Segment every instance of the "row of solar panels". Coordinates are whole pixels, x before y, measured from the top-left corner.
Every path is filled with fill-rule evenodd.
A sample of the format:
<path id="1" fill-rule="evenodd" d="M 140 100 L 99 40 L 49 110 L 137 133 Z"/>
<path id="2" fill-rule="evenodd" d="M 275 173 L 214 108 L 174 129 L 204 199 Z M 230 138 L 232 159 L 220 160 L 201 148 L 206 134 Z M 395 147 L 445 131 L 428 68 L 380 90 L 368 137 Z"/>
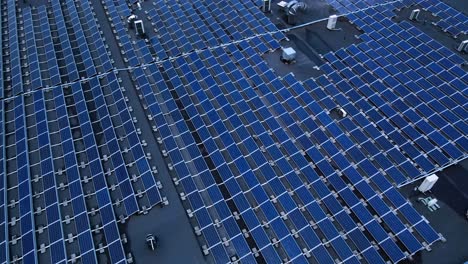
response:
<path id="1" fill-rule="evenodd" d="M 5 81 L 6 82 L 10 81 L 12 85 L 11 89 L 13 90 L 13 93 L 17 93 L 21 92 L 22 86 L 21 61 L 20 63 L 20 53 L 18 37 L 18 28 L 17 24 L 15 2 L 14 0 L 7 1 L 7 6 L 8 30 L 9 34 L 3 39 L 8 39 L 8 43 L 9 51 L 5 54 L 8 56 L 9 60 L 5 58 L 3 59 L 10 62 L 9 73 L 11 74 L 6 76 Z M 4 70 L 8 72 L 8 66 L 6 66 Z M 1 93 L 4 93 L 3 88 Z M 5 13 L 3 11 L 2 17 Z"/>
<path id="2" fill-rule="evenodd" d="M 133 46 L 128 35 L 126 25 L 122 23 L 121 14 L 113 1 L 106 1 L 107 13 L 119 37 L 120 44 L 123 48 L 130 65 L 135 66 L 141 64 L 146 64 L 206 48 L 213 47 L 257 35 L 262 34 L 263 41 L 258 44 L 258 49 L 263 52 L 279 48 L 278 40 L 284 39 L 284 35 L 276 30 L 275 26 L 265 17 L 257 7 L 252 6 L 252 2 L 205 2 L 201 1 L 193 3 L 175 3 L 165 1 L 153 2 L 156 7 L 145 11 L 155 33 L 148 33 L 150 41 L 148 45 L 142 40 L 137 40 Z M 268 32 L 276 32 L 273 34 L 264 34 Z"/>
<path id="3" fill-rule="evenodd" d="M 250 14 L 243 5 L 237 2 L 236 9 L 224 10 L 224 13 L 218 9 L 217 5 L 212 1 L 206 8 L 202 3 L 187 3 L 179 6 L 177 3 L 170 4 L 171 10 L 163 3 L 157 4 L 158 9 L 150 9 L 147 16 L 155 27 L 158 37 L 151 40 L 154 42 L 159 42 L 168 52 L 169 56 L 174 56 L 178 54 L 220 45 L 272 31 L 276 31 L 274 25 L 265 17 L 259 22 L 257 20 L 261 13 L 255 13 L 256 17 Z M 273 36 L 269 34 L 265 34 L 266 41 L 270 46 L 271 49 L 277 48 L 278 44 L 275 40 L 284 38 L 283 34 L 279 33 Z M 248 14 L 240 17 L 239 14 Z M 218 14 L 216 17 L 211 14 Z M 257 8 L 253 9 L 260 12 Z M 240 19 L 244 16 L 244 20 Z"/>
<path id="4" fill-rule="evenodd" d="M 112 69 L 112 65 L 95 21 L 89 2 L 85 1 L 76 6 L 73 0 L 62 2 L 57 0 L 51 1 L 50 7 L 53 12 L 48 13 L 45 4 L 33 9 L 26 7 L 20 11 L 18 18 L 15 0 L 9 0 L 7 5 L 8 15 L 8 26 L 2 34 L 8 37 L 8 50 L 5 57 L 7 63 L 4 89 L 1 89 L 1 97 L 13 96 L 29 91 L 57 85 L 61 83 L 76 81 L 82 78 L 90 77 L 100 73 L 107 72 Z M 17 23 L 23 23 L 24 27 L 18 28 Z M 24 43 L 19 40 L 25 39 Z"/>
<path id="5" fill-rule="evenodd" d="M 355 1 L 347 0 L 327 0 L 327 4 L 328 3 L 336 9 L 339 13 L 343 14 L 347 14 L 366 9 L 370 7 L 376 7 L 374 8 L 384 7 L 390 4 L 391 5 L 398 9 L 412 5 L 422 0 L 396 0 L 392 1 L 374 0 L 359 0 Z"/>
<path id="6" fill-rule="evenodd" d="M 128 0 L 131 2 L 129 2 L 125 0 L 114 0 L 115 7 L 117 8 L 119 12 L 122 17 L 126 17 L 130 16 L 132 12 L 131 9 L 131 5 L 135 4 L 139 1 L 132 0 Z M 134 5 L 133 8 L 135 7 Z"/>
<path id="7" fill-rule="evenodd" d="M 4 90 L 4 81 L 3 74 L 4 76 L 4 71 L 3 67 L 4 67 L 3 55 L 3 51 L 1 52 L 0 53 L 0 92 L 0 98 L 3 98 Z M 3 31 L 4 30 L 0 29 L 0 44 L 4 45 L 3 44 L 4 42 Z M 4 9 L 4 5 L 0 3 L 0 9 Z M 1 20 L 0 22 L 0 26 L 1 26 L 3 22 Z M 3 11 L 1 11 L 2 13 L 2 18 L 4 15 Z"/>
<path id="8" fill-rule="evenodd" d="M 465 38 L 468 33 L 468 16 L 459 11 L 452 7 L 441 1 L 429 0 L 421 0 L 418 4 L 423 7 L 423 9 L 431 12 L 435 16 L 440 17 L 440 20 L 435 24 L 439 27 L 444 31 L 449 33 L 452 36 L 456 38 L 461 35 L 465 35 Z"/>
<path id="9" fill-rule="evenodd" d="M 4 167 L 5 154 L 4 150 L 5 142 L 5 131 L 3 128 L 4 126 L 4 105 L 0 103 L 0 109 L 2 114 L 0 116 L 0 126 L 2 129 L 0 129 L 0 151 L 0 167 L 0 197 L 5 197 L 6 188 L 5 165 Z M 6 263 L 8 256 L 8 240 L 4 239 L 6 232 L 7 228 L 6 209 L 6 202 L 4 198 L 0 198 L 0 212 L 4 212 L 0 214 L 0 234 L 4 234 L 0 238 L 0 252 L 3 252 L 0 255 L 0 263 Z"/>

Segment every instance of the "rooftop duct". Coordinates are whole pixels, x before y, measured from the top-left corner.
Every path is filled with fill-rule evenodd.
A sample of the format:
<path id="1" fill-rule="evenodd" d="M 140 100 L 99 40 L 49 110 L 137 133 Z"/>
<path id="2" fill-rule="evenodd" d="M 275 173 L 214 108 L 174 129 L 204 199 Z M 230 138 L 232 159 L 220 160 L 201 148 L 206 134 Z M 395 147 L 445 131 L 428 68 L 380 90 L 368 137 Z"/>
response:
<path id="1" fill-rule="evenodd" d="M 306 4 L 303 2 L 299 2 L 295 0 L 292 1 L 287 4 L 287 5 L 285 9 L 288 19 L 288 23 L 290 24 L 294 24 L 296 23 L 295 18 L 299 11 L 300 12 L 306 13 L 308 8 L 307 4 Z"/>
<path id="2" fill-rule="evenodd" d="M 288 15 L 296 15 L 298 11 L 300 11 L 304 13 L 307 11 L 308 7 L 304 2 L 299 2 L 294 0 L 290 2 L 289 2 L 287 7 L 288 9 Z"/>

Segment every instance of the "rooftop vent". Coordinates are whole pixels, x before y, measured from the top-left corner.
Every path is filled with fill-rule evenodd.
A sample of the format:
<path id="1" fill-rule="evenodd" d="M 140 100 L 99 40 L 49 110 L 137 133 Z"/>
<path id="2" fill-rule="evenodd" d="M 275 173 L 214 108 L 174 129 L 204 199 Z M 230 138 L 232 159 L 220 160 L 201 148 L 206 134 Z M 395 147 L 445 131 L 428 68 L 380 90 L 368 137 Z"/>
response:
<path id="1" fill-rule="evenodd" d="M 135 20 L 134 22 L 134 26 L 136 30 L 136 32 L 139 36 L 144 37 L 146 36 L 145 33 L 144 25 L 142 20 Z"/>
<path id="2" fill-rule="evenodd" d="M 464 52 L 462 51 L 468 52 L 468 40 L 463 40 L 465 41 L 462 41 L 458 47 L 457 46 L 457 50 L 460 52 Z"/>
<path id="3" fill-rule="evenodd" d="M 268 13 L 271 11 L 271 0 L 263 0 L 263 3 L 262 8 L 263 12 Z"/>
<path id="4" fill-rule="evenodd" d="M 438 176 L 436 174 L 432 174 L 428 176 L 427 176 L 417 189 L 421 192 L 424 193 L 431 190 L 434 185 L 437 181 L 438 180 Z"/>
<path id="5" fill-rule="evenodd" d="M 338 108 L 338 110 L 337 108 L 338 112 L 342 118 L 346 117 L 347 116 L 347 112 L 342 108 Z"/>
<path id="6" fill-rule="evenodd" d="M 133 28 L 134 26 L 134 22 L 137 18 L 137 16 L 133 14 L 127 17 L 127 22 L 130 28 Z"/>
<path id="7" fill-rule="evenodd" d="M 335 30 L 336 29 L 337 17 L 336 15 L 333 15 L 329 16 L 329 17 L 327 25 L 327 29 L 331 30 Z"/>
<path id="8" fill-rule="evenodd" d="M 412 11 L 409 18 L 411 20 L 417 21 L 418 20 L 419 12 L 420 14 L 420 9 L 416 9 L 412 10 Z"/>
<path id="9" fill-rule="evenodd" d="M 277 4 L 286 14 L 287 18 L 287 23 L 293 25 L 296 23 L 296 15 L 300 12 L 304 13 L 307 12 L 308 6 L 303 2 L 299 2 L 295 0 L 288 2 L 282 1 Z"/>

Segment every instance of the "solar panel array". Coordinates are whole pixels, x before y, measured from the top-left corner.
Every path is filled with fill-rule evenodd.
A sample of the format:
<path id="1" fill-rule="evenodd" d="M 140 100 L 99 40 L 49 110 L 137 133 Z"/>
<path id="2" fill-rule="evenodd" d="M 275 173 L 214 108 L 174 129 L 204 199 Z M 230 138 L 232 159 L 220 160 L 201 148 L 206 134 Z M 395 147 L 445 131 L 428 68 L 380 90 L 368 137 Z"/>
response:
<path id="1" fill-rule="evenodd" d="M 6 173 L 9 198 L 7 216 L 11 226 L 8 231 L 12 259 L 21 258 L 28 263 L 34 263 L 36 255 L 27 255 L 40 249 L 39 260 L 45 261 L 50 258 L 54 264 L 73 258 L 72 254 L 85 263 L 96 262 L 96 251 L 102 241 L 92 238 L 91 232 L 103 232 L 105 236 L 105 244 L 112 263 L 118 263 L 125 259 L 118 229 L 116 222 L 140 211 L 143 207 L 150 208 L 161 200 L 148 164 L 114 74 L 105 77 L 101 84 L 97 77 L 87 82 L 36 91 L 25 96 L 18 96 L 11 99 L 5 99 L 3 104 L 6 116 L 5 127 L 6 141 L 12 143 L 5 146 L 7 168 Z M 136 198 L 144 189 L 146 193 L 143 198 Z M 116 108 L 114 116 L 109 114 L 110 108 Z M 99 117 L 95 120 L 91 120 L 92 112 Z M 69 241 L 65 252 L 64 239 Z M 106 90 L 110 93 L 104 97 L 102 90 Z M 131 178 L 130 174 L 139 175 L 139 178 Z M 36 241 L 42 241 L 40 245 L 32 244 Z M 21 224 L 21 229 L 15 228 L 16 224 Z M 137 165 L 133 168 L 128 168 L 132 164 Z M 116 136 L 117 131 L 121 137 Z M 37 233 L 35 238 L 32 234 Z"/>
<path id="2" fill-rule="evenodd" d="M 399 9 L 408 6 L 409 6 L 414 4 L 422 0 L 395 0 L 393 1 L 375 0 L 327 0 L 327 4 L 328 3 L 336 9 L 339 13 L 344 14 L 352 13 L 358 11 L 366 9 L 370 7 L 375 7 L 384 6 L 390 4 Z"/>
<path id="3" fill-rule="evenodd" d="M 374 171 L 367 178 L 350 163 L 348 157 L 338 150 L 330 140 L 323 141 L 320 147 L 307 136 L 309 131 L 326 139 L 331 134 L 348 144 L 352 143 L 320 106 L 305 95 L 300 100 L 310 103 L 307 107 L 303 106 L 289 93 L 289 89 L 304 89 L 300 83 L 279 80 L 247 42 L 241 42 L 242 51 L 235 45 L 208 50 L 171 61 L 164 61 L 159 68 L 153 64 L 145 70 L 138 68 L 132 72 L 143 96 L 143 103 L 151 114 L 165 151 L 171 159 L 170 167 L 178 174 L 175 181 L 183 190 L 181 197 L 189 204 L 189 215 L 195 219 L 195 230 L 204 237 L 204 249 L 212 254 L 218 264 L 236 260 L 253 261 L 254 257 L 270 262 L 288 261 L 307 262 L 306 257 L 311 254 L 319 263 L 332 263 L 335 259 L 346 262 L 356 262 L 362 258 L 373 264 L 389 259 L 395 262 L 412 254 L 440 238 L 429 225 L 372 165 L 367 166 Z M 394 239 L 403 243 L 403 248 L 399 247 Z"/>
<path id="4" fill-rule="evenodd" d="M 150 122 L 156 129 L 156 136 L 170 160 L 169 169 L 176 173 L 175 184 L 180 187 L 181 196 L 193 221 L 195 233 L 201 236 L 204 252 L 213 256 L 216 263 L 224 263 L 237 260 L 248 262 L 257 261 L 278 262 L 285 261 L 306 262 L 310 256 L 321 263 L 365 261 L 372 264 L 389 260 L 397 262 L 437 241 L 441 238 L 396 190 L 380 170 L 364 156 L 363 152 L 329 115 L 328 111 L 306 91 L 307 85 L 299 82 L 291 75 L 279 79 L 258 54 L 266 52 L 258 46 L 268 43 L 258 35 L 231 44 L 216 46 L 194 52 L 192 47 L 184 47 L 184 36 L 170 33 L 181 32 L 174 28 L 165 32 L 156 32 L 167 36 L 167 44 L 153 45 L 154 53 L 164 54 L 154 59 L 157 63 L 145 64 L 151 62 L 143 42 L 129 45 L 125 53 L 129 63 L 136 58 L 134 65 L 141 62 L 145 67 L 133 67 L 132 72 L 133 80 L 141 94 L 141 101 L 150 116 Z M 150 10 L 147 17 L 157 26 L 169 12 L 162 2 L 157 5 L 160 11 Z M 118 29 L 123 24 L 111 1 L 106 1 L 113 26 Z M 207 31 L 197 36 L 209 42 L 213 32 Z M 180 16 L 166 26 L 185 24 Z M 125 29 L 117 30 L 122 46 Z M 362 157 L 357 163 L 348 151 Z M 195 35 L 186 33 L 185 38 L 193 41 Z M 171 9 L 178 10 L 178 4 L 167 4 Z"/>
<path id="5" fill-rule="evenodd" d="M 96 263 L 100 260 L 109 263 L 125 263 L 127 258 L 123 247 L 118 225 L 130 216 L 145 211 L 162 201 L 148 160 L 145 153 L 127 103 L 112 65 L 88 1 L 64 1 L 52 0 L 47 4 L 32 8 L 19 8 L 15 0 L 1 1 L 2 17 L 2 56 L 1 109 L 0 194 L 2 198 L 0 263 L 65 263 L 69 262 Z"/>
<path id="6" fill-rule="evenodd" d="M 438 22 L 434 22 L 435 25 L 455 38 L 460 37 L 465 37 L 468 33 L 468 17 L 464 14 L 442 1 L 436 0 L 401 0 L 391 1 L 369 0 L 360 0 L 356 1 L 344 0 L 327 0 L 328 3 L 336 9 L 339 13 L 344 14 L 352 13 L 372 7 L 379 8 L 381 5 L 382 10 L 386 10 L 385 6 L 389 5 L 399 10 L 405 7 L 410 7 L 414 6 L 423 8 L 423 10 L 431 12 L 433 16 L 439 18 Z M 386 17 L 391 17 L 391 11 L 387 10 Z"/>
<path id="7" fill-rule="evenodd" d="M 465 109 L 468 101 L 465 95 L 468 82 L 468 74 L 461 67 L 463 59 L 407 22 L 396 24 L 376 9 L 369 9 L 348 15 L 349 19 L 366 33 L 359 36 L 364 42 L 323 56 L 328 63 L 320 67 L 328 76 L 306 82 L 315 92 L 315 97 L 328 111 L 340 106 L 350 113 L 350 118 L 339 121 L 343 129 L 352 136 L 354 143 L 359 145 L 366 151 L 366 157 L 355 156 L 356 162 L 364 158 L 369 159 L 393 181 L 398 184 L 432 173 L 467 157 L 466 120 L 467 113 Z M 387 6 L 387 12 L 395 7 Z"/>
<path id="8" fill-rule="evenodd" d="M 3 93 L 5 97 L 14 95 L 48 86 L 54 86 L 64 82 L 69 82 L 106 72 L 112 69 L 109 57 L 92 14 L 89 3 L 85 1 L 80 6 L 80 17 L 73 1 L 66 1 L 63 5 L 63 10 L 59 1 L 51 1 L 51 5 L 56 8 L 48 19 L 47 8 L 43 5 L 35 9 L 33 14 L 30 8 L 25 8 L 20 12 L 21 16 L 17 19 L 15 1 L 8 1 L 8 32 L 9 41 L 7 54 L 8 54 L 5 85 Z M 23 68 L 20 60 L 17 23 L 20 21 L 24 22 L 24 38 L 26 42 L 24 46 L 27 51 L 27 58 L 23 61 L 27 65 Z M 59 44 L 55 45 L 55 37 L 52 33 L 59 35 Z M 67 17 L 66 25 L 63 16 Z M 62 54 L 57 58 L 56 53 Z"/>
<path id="9" fill-rule="evenodd" d="M 362 43 L 324 55 L 323 76 L 301 83 L 290 74 L 280 78 L 266 63 L 261 55 L 280 47 L 279 42 L 285 38 L 251 1 L 198 1 L 194 2 L 156 1 L 143 18 L 154 29 L 148 42 L 133 37 L 125 23 L 132 1 L 104 0 L 103 4 L 140 99 L 163 152 L 195 232 L 200 238 L 203 252 L 217 263 L 241 262 L 354 263 L 375 263 L 398 262 L 435 243 L 442 238 L 396 189 L 392 183 L 400 184 L 466 158 L 466 72 L 458 66 L 464 61 L 449 50 L 408 24 L 390 22 L 394 9 L 407 4 L 399 1 L 347 15 L 363 32 Z M 63 263 L 68 261 L 126 263 L 126 257 L 117 222 L 160 203 L 161 198 L 120 84 L 88 1 L 54 1 L 36 8 L 18 9 L 14 0 L 9 0 L 0 7 L 9 20 L 2 20 L 3 61 L 4 65 L 1 125 L 0 197 L 7 198 L 0 223 L 3 227 L 5 239 L 0 242 L 0 263 L 14 261 Z M 356 11 L 376 3 L 367 1 L 332 2 L 343 11 Z M 338 104 L 351 114 L 347 118 L 336 120 L 329 114 Z"/>
<path id="10" fill-rule="evenodd" d="M 155 34 L 149 34 L 149 44 L 142 40 L 133 41 L 129 35 L 127 26 L 122 19 L 122 14 L 119 9 L 128 9 L 128 5 L 117 5 L 111 0 L 105 0 L 105 4 L 108 16 L 116 32 L 126 57 L 130 66 L 134 66 L 151 63 L 187 54 L 195 51 L 226 44 L 244 39 L 251 38 L 257 42 L 253 43 L 258 51 L 263 53 L 280 48 L 278 41 L 286 38 L 282 32 L 278 32 L 276 28 L 262 12 L 249 1 L 195 1 L 180 3 L 173 1 L 152 1 L 154 8 L 145 11 L 146 17 L 140 17 L 141 20 L 146 18 L 145 23 L 150 23 Z"/>
<path id="11" fill-rule="evenodd" d="M 418 4 L 428 11 L 432 13 L 432 15 L 441 18 L 438 22 L 434 23 L 444 31 L 449 33 L 452 36 L 456 38 L 461 35 L 465 35 L 465 38 L 468 33 L 468 16 L 459 11 L 452 7 L 440 1 L 426 0 L 421 0 Z"/>

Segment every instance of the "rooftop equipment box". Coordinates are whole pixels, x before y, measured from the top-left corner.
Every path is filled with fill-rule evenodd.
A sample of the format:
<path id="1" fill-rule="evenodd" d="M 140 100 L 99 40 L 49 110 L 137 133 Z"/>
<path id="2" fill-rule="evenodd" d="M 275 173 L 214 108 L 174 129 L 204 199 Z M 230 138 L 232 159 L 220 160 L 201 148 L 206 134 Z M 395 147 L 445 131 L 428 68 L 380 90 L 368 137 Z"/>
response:
<path id="1" fill-rule="evenodd" d="M 285 48 L 282 50 L 282 54 L 281 59 L 285 61 L 294 61 L 296 57 L 296 51 L 291 47 L 287 47 L 289 48 Z"/>

